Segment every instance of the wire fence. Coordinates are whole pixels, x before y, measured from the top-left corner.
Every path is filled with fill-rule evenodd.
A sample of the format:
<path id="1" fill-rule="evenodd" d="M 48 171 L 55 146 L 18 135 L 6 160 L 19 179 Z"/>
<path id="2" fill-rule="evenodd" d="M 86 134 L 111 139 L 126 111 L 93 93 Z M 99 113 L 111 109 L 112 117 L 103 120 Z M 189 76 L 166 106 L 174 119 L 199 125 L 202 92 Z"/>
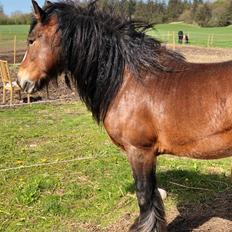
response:
<path id="1" fill-rule="evenodd" d="M 41 163 L 36 163 L 29 165 L 23 165 L 10 167 L 8 168 L 0 169 L 0 173 L 5 172 L 11 171 L 15 171 L 23 169 L 33 168 L 42 167 L 50 166 L 64 164 L 68 164 L 79 161 L 84 161 L 96 159 L 102 159 L 111 157 L 113 156 L 107 155 L 100 155 L 102 156 L 97 156 L 81 157 L 73 159 L 57 161 Z"/>

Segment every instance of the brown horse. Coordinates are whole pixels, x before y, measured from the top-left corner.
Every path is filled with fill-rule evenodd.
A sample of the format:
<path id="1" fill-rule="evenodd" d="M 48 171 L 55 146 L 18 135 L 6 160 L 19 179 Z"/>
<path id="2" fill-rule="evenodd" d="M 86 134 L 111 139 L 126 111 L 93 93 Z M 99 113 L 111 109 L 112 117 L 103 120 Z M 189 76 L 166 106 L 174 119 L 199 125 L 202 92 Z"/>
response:
<path id="1" fill-rule="evenodd" d="M 137 198 L 140 209 L 140 215 L 130 230 L 149 232 L 154 231 L 163 232 L 167 230 L 163 205 L 157 186 L 155 175 L 155 166 L 158 155 L 167 153 L 175 155 L 203 159 L 213 159 L 231 156 L 232 150 L 232 62 L 209 64 L 195 64 L 186 62 L 183 57 L 161 46 L 159 41 L 146 35 L 144 31 L 152 26 L 136 21 L 129 21 L 96 9 L 95 3 L 82 7 L 70 2 L 61 1 L 54 3 L 49 2 L 42 8 L 33 0 L 34 16 L 28 36 L 28 48 L 18 74 L 18 83 L 26 92 L 31 93 L 40 89 L 50 80 L 63 72 L 68 73 L 67 82 L 72 81 L 80 96 L 98 123 L 102 122 L 112 141 L 126 152 L 129 161 L 132 168 L 135 181 Z"/>

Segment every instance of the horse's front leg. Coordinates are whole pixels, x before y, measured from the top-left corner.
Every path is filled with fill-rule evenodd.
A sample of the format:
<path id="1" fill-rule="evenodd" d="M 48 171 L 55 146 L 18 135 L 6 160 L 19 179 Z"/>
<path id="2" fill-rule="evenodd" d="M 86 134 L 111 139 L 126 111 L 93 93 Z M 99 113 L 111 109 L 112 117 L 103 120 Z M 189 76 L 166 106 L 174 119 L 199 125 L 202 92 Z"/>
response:
<path id="1" fill-rule="evenodd" d="M 156 180 L 154 160 L 155 160 L 154 152 L 133 148 L 128 150 L 128 155 L 129 161 L 132 167 L 134 179 L 135 181 L 136 193 L 140 210 L 140 215 L 133 225 L 130 229 L 130 231 L 143 232 L 163 232 L 167 231 L 166 226 L 165 216 L 163 203 L 159 192 L 157 187 Z"/>

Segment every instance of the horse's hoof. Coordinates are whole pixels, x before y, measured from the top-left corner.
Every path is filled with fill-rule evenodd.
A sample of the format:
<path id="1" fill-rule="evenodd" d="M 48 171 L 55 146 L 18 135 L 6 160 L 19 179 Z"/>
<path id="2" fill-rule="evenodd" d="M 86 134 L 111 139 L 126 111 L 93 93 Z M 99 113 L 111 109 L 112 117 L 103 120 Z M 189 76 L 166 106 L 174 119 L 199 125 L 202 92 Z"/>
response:
<path id="1" fill-rule="evenodd" d="M 163 201 L 164 200 L 167 198 L 167 193 L 164 189 L 158 188 L 158 190 Z"/>

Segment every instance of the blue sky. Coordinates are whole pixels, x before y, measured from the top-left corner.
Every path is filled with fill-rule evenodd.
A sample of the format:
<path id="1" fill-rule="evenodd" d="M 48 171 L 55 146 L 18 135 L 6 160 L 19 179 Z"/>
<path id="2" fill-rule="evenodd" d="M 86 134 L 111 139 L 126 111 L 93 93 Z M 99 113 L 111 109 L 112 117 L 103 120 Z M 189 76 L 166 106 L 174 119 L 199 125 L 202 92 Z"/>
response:
<path id="1" fill-rule="evenodd" d="M 31 12 L 31 7 L 32 5 L 31 0 L 0 0 L 0 4 L 3 5 L 4 10 L 5 14 L 9 15 L 13 12 L 18 11 L 20 11 L 24 13 L 28 13 Z M 46 0 L 36 0 L 40 6 L 44 6 L 43 5 L 45 1 Z M 51 2 L 53 1 L 51 0 L 50 0 Z"/>
<path id="2" fill-rule="evenodd" d="M 24 13 L 29 12 L 31 12 L 31 7 L 32 5 L 31 0 L 0 0 L 0 2 L 3 6 L 5 14 L 9 15 L 13 12 L 18 11 L 20 11 Z M 37 0 L 38 3 L 41 7 L 44 4 L 45 0 Z"/>

